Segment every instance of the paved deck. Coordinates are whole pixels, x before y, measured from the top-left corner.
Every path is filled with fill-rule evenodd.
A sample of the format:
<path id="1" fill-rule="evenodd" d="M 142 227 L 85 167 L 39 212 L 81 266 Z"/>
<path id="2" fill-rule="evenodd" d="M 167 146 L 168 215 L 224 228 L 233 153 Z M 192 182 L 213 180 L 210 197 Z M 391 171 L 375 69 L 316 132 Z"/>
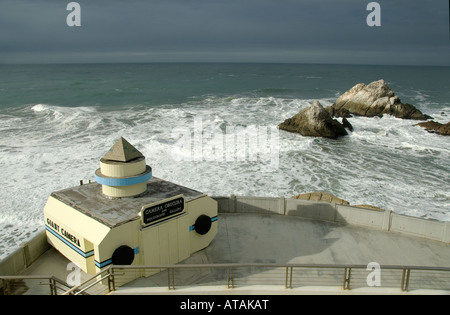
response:
<path id="1" fill-rule="evenodd" d="M 219 214 L 219 232 L 209 247 L 196 253 L 180 264 L 188 264 L 259 263 L 264 264 L 349 264 L 366 265 L 371 262 L 376 262 L 382 265 L 397 265 L 450 267 L 450 244 L 384 231 L 328 222 L 317 221 L 291 216 L 250 214 Z M 114 294 L 155 294 L 159 293 L 192 294 L 203 294 L 207 291 L 212 294 L 249 294 L 253 293 L 264 294 L 306 294 L 325 293 L 329 294 L 380 293 L 402 293 L 400 289 L 382 288 L 366 288 L 362 286 L 350 291 L 344 291 L 335 286 L 317 286 L 313 283 L 298 286 L 293 289 L 286 289 L 282 286 L 241 286 L 234 289 L 226 289 L 226 283 L 219 283 L 207 277 L 216 276 L 209 271 L 201 275 L 202 270 L 198 270 L 194 278 L 191 270 L 177 275 L 181 283 L 188 284 L 169 291 L 167 287 L 167 271 L 150 277 L 137 279 L 119 288 Z M 65 279 L 70 271 L 65 270 L 68 262 L 52 249 L 26 273 L 43 275 L 50 274 Z M 448 285 L 442 293 L 450 293 L 450 272 L 445 272 L 445 279 L 440 273 L 432 277 L 426 276 L 425 289 L 435 280 Z M 342 279 L 343 273 L 338 275 L 316 272 L 315 276 L 324 279 L 338 277 Z M 275 273 L 283 279 L 285 270 L 263 270 L 260 274 Z M 189 280 L 193 284 L 205 285 L 195 288 L 189 288 Z M 365 277 L 371 271 L 364 271 L 359 277 Z M 250 275 L 254 277 L 260 272 L 253 270 Z M 428 293 L 427 289 L 414 293 Z M 385 275 L 381 269 L 382 280 Z"/>
<path id="2" fill-rule="evenodd" d="M 255 263 L 266 264 L 345 264 L 366 265 L 373 261 L 383 265 L 397 265 L 450 267 L 450 245 L 441 242 L 406 236 L 396 233 L 370 229 L 353 226 L 286 216 L 251 214 L 220 214 L 218 234 L 209 247 L 194 254 L 181 264 Z M 138 279 L 120 288 L 117 293 L 122 294 L 171 293 L 188 294 L 205 294 L 205 292 L 225 294 L 249 294 L 254 293 L 285 294 L 298 294 L 325 293 L 329 294 L 370 293 L 401 293 L 400 286 L 401 271 L 396 271 L 399 282 L 398 288 L 369 288 L 362 286 L 351 291 L 343 291 L 340 286 L 327 285 L 327 277 L 330 283 L 336 283 L 333 278 L 339 278 L 338 283 L 342 282 L 343 272 L 315 272 L 316 277 L 321 277 L 322 286 L 316 286 L 315 281 L 286 290 L 283 285 L 270 287 L 258 285 L 249 286 L 243 285 L 234 289 L 224 289 L 225 283 L 221 280 L 222 286 L 208 277 L 214 278 L 218 277 L 207 270 L 203 276 L 197 275 L 194 280 L 190 271 L 186 271 L 183 280 L 183 274 L 177 274 L 179 282 L 185 284 L 189 282 L 206 285 L 208 287 L 191 288 L 182 285 L 174 291 L 169 291 L 167 287 L 167 273 L 163 272 L 151 277 Z M 279 280 L 285 280 L 285 267 L 280 270 L 264 270 L 260 273 L 263 281 L 275 277 Z M 381 270 L 381 277 L 389 280 L 389 274 L 394 272 Z M 364 282 L 370 271 L 359 271 L 359 278 L 364 277 Z M 427 283 L 424 287 L 431 285 L 432 278 L 425 276 Z M 447 272 L 448 287 L 450 291 L 450 272 Z M 442 275 L 435 275 L 437 281 L 443 281 Z M 258 271 L 252 270 L 253 278 Z M 415 292 L 426 294 L 427 290 Z M 303 271 L 311 275 L 312 271 Z"/>

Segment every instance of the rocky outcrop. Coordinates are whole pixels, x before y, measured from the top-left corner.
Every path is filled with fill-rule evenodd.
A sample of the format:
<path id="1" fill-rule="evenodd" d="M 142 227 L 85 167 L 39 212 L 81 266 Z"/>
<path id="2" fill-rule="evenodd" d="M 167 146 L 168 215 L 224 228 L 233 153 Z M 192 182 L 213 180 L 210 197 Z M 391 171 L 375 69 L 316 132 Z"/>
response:
<path id="1" fill-rule="evenodd" d="M 352 205 L 347 201 L 326 192 L 316 191 L 318 192 L 305 193 L 290 197 L 293 199 L 297 199 L 314 201 L 318 201 L 338 204 L 340 205 L 344 205 L 361 208 L 380 211 L 384 211 L 386 210 L 375 206 L 363 204 L 357 205 Z"/>
<path id="2" fill-rule="evenodd" d="M 379 80 L 366 85 L 363 83 L 359 83 L 339 97 L 333 105 L 326 109 L 333 117 L 348 117 L 352 114 L 362 116 L 372 117 L 377 116 L 381 117 L 385 114 L 389 114 L 398 118 L 409 119 L 426 120 L 432 117 L 425 115 L 411 104 L 403 104 L 400 100 L 390 88 L 384 80 Z"/>
<path id="3" fill-rule="evenodd" d="M 291 118 L 286 119 L 284 122 L 278 125 L 279 129 L 291 132 L 299 133 L 304 136 L 323 137 L 335 139 L 341 136 L 344 136 L 348 134 L 343 124 L 339 123 L 336 119 L 333 119 L 329 113 L 318 101 L 314 101 L 311 106 L 302 110 L 297 114 Z M 345 123 L 348 128 L 352 128 L 350 124 L 347 120 Z"/>
<path id="4" fill-rule="evenodd" d="M 301 194 L 294 196 L 290 197 L 293 199 L 309 200 L 314 201 L 320 201 L 339 204 L 345 205 L 349 205 L 349 202 L 333 195 L 325 192 L 310 192 L 312 193 L 307 193 Z"/>
<path id="5" fill-rule="evenodd" d="M 416 126 L 420 126 L 426 129 L 428 132 L 433 133 L 437 133 L 437 134 L 449 136 L 450 134 L 450 122 L 445 123 L 447 124 L 443 124 L 433 121 L 428 121 L 426 122 L 422 122 L 415 125 Z"/>
<path id="6" fill-rule="evenodd" d="M 380 211 L 386 211 L 386 210 L 379 207 L 373 206 L 371 205 L 361 204 L 359 205 L 352 205 L 353 207 L 362 208 L 373 210 Z"/>

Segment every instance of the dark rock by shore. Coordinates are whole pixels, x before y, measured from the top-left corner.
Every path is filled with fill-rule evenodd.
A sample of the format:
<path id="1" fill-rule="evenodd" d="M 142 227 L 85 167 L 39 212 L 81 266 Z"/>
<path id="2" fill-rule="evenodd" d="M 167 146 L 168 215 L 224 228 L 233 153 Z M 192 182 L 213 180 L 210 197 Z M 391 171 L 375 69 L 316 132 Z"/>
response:
<path id="1" fill-rule="evenodd" d="M 384 80 L 378 80 L 367 85 L 363 83 L 359 83 L 339 97 L 332 106 L 327 107 L 327 111 L 334 117 L 351 117 L 352 114 L 361 116 L 372 117 L 377 116 L 382 117 L 385 113 L 399 118 L 408 119 L 425 120 L 433 118 L 424 114 L 412 105 L 407 103 L 403 104 L 400 100 L 390 88 Z"/>
<path id="2" fill-rule="evenodd" d="M 445 123 L 447 124 L 443 124 L 433 121 L 428 121 L 426 122 L 422 122 L 415 125 L 413 126 L 420 126 L 424 128 L 429 132 L 432 133 L 436 133 L 442 135 L 449 136 L 450 134 L 450 122 Z"/>
<path id="3" fill-rule="evenodd" d="M 318 101 L 314 101 L 311 106 L 302 110 L 291 118 L 286 119 L 284 122 L 278 125 L 279 129 L 291 132 L 299 133 L 304 136 L 323 137 L 335 139 L 341 136 L 344 136 L 348 134 L 343 124 L 339 123 L 336 119 L 333 119 L 329 113 Z M 351 125 L 348 121 L 344 121 L 345 125 L 350 129 L 352 129 Z"/>

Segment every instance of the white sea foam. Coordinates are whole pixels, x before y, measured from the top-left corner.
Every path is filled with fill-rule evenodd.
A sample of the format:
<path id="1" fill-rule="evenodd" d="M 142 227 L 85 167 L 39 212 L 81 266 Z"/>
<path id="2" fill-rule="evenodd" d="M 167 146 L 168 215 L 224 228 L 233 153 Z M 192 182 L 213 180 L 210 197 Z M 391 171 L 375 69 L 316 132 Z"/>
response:
<path id="1" fill-rule="evenodd" d="M 349 136 L 337 140 L 303 137 L 296 134 L 280 131 L 279 166 L 275 172 L 264 172 L 271 162 L 261 159 L 254 161 L 181 160 L 177 162 L 172 158 L 178 139 L 170 132 L 180 126 L 192 129 L 195 118 L 201 118 L 205 129 L 226 130 L 227 126 L 247 126 L 251 125 L 273 127 L 311 104 L 313 100 L 246 96 L 210 96 L 192 100 L 184 104 L 149 107 L 139 105 L 119 110 L 104 112 L 92 107 L 66 107 L 44 104 L 33 105 L 12 113 L 1 114 L 5 122 L 0 130 L 0 162 L 3 178 L 0 193 L 0 237 L 5 241 L 0 244 L 0 259 L 42 228 L 42 210 L 51 191 L 78 185 L 80 180 L 93 180 L 101 157 L 121 135 L 136 146 L 145 155 L 154 175 L 216 196 L 232 194 L 262 196 L 290 196 L 301 193 L 320 190 L 332 193 L 355 204 L 370 204 L 406 214 L 442 220 L 450 220 L 449 199 L 450 139 L 426 132 L 423 128 L 413 126 L 416 122 L 389 117 L 377 118 L 354 117 L 349 119 L 355 129 Z M 331 105 L 332 99 L 319 99 L 324 106 Z M 180 150 L 181 154 L 193 154 Z"/>

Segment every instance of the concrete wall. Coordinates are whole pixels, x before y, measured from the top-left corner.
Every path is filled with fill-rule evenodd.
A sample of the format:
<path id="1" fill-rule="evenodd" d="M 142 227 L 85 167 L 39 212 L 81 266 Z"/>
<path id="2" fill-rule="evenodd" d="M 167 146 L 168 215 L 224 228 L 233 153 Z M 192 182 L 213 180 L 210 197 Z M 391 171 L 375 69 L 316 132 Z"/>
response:
<path id="1" fill-rule="evenodd" d="M 45 231 L 42 231 L 32 239 L 23 245 L 17 250 L 6 258 L 0 262 L 0 275 L 15 275 L 20 273 L 28 267 L 38 258 L 46 251 L 50 248 L 50 246 L 47 241 Z"/>
<path id="2" fill-rule="evenodd" d="M 385 211 L 375 210 L 342 205 L 331 203 L 278 197 L 245 197 L 232 195 L 228 197 L 213 197 L 218 203 L 218 213 L 260 213 L 296 216 L 309 219 L 327 221 L 366 227 L 376 229 L 395 232 L 443 242 L 450 243 L 450 222 L 443 222 L 419 218 L 396 214 L 389 210 Z"/>
<path id="3" fill-rule="evenodd" d="M 442 241 L 446 243 L 450 243 L 450 222 L 442 222 L 435 220 L 429 220 L 407 216 L 393 213 L 391 219 L 390 231 L 393 231 L 407 234 L 426 238 L 434 240 Z"/>
<path id="4" fill-rule="evenodd" d="M 284 197 L 277 198 L 265 197 L 244 197 L 232 195 L 229 197 L 211 197 L 217 201 L 218 205 L 219 212 L 226 213 L 244 212 L 247 213 L 269 213 L 284 214 L 285 205 L 285 201 Z"/>

